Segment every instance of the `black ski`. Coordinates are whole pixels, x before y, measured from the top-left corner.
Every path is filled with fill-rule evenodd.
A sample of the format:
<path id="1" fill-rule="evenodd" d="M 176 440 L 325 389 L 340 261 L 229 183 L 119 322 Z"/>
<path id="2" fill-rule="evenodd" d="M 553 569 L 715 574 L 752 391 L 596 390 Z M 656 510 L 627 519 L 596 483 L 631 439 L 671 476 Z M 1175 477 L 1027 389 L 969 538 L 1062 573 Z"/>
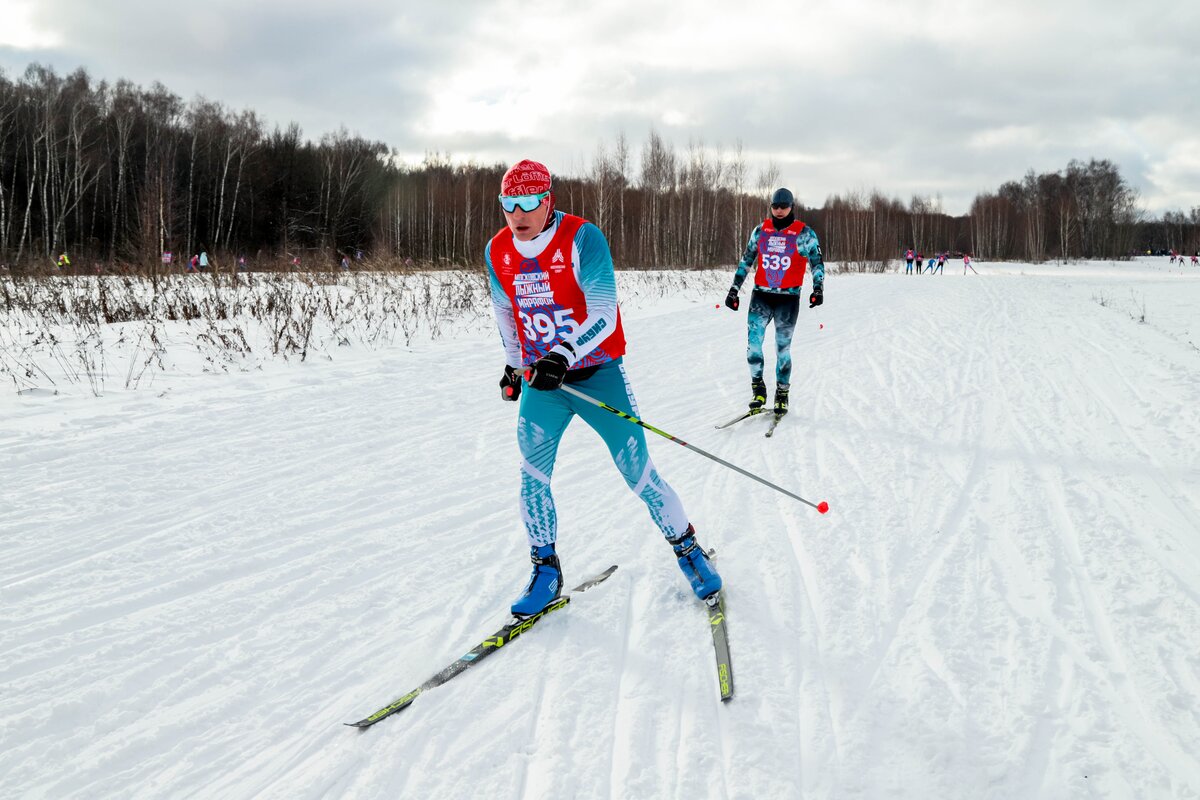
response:
<path id="1" fill-rule="evenodd" d="M 765 412 L 770 410 L 764 407 L 753 409 L 751 409 L 737 417 L 727 422 L 715 426 L 716 429 L 722 429 L 730 427 L 735 424 L 751 417 Z"/>
<path id="2" fill-rule="evenodd" d="M 786 412 L 783 413 L 776 413 L 770 423 L 767 430 L 764 435 L 767 437 L 772 437 L 775 430 L 786 414 Z"/>
<path id="3" fill-rule="evenodd" d="M 540 612 L 527 618 L 513 618 L 495 633 L 481 642 L 464 655 L 413 690 L 361 720 L 346 725 L 364 729 L 406 708 L 422 693 L 445 683 L 488 656 L 502 648 L 530 629 L 545 616 L 566 606 L 570 601 L 571 595 L 592 588 L 610 577 L 618 567 L 613 565 L 601 573 L 577 586 L 569 593 L 557 599 Z"/>

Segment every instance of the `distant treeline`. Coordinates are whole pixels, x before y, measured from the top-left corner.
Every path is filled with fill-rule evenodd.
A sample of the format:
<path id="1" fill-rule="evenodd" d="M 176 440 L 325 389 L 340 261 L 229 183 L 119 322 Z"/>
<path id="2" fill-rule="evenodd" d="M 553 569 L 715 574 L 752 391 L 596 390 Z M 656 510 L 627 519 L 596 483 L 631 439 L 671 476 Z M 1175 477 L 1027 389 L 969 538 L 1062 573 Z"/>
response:
<path id="1" fill-rule="evenodd" d="M 0 73 L 0 264 L 23 270 L 48 265 L 63 251 L 77 264 L 155 265 L 168 250 L 181 262 L 203 248 L 219 266 L 244 255 L 251 268 L 268 268 L 300 258 L 305 267 L 333 266 L 344 254 L 380 262 L 458 265 L 479 264 L 484 243 L 504 222 L 495 198 L 505 164 L 456 163 L 434 152 L 418 166 L 404 165 L 389 147 L 340 130 L 309 142 L 295 124 L 270 129 L 254 110 L 235 111 L 199 97 L 188 104 L 157 82 L 147 90 L 128 81 L 96 82 L 82 69 L 61 78 L 50 68 L 33 65 L 16 81 Z M 925 252 L 970 252 L 982 259 L 1120 258 L 1150 249 L 1200 250 L 1200 207 L 1150 220 L 1139 210 L 1136 195 L 1110 161 L 1071 162 L 1062 172 L 1027 176 L 977 197 L 964 218 L 946 215 L 938 198 L 915 196 L 907 203 L 874 190 L 832 196 L 819 208 L 797 208 L 798 216 L 818 230 L 828 259 L 875 269 L 910 246 Z M 751 227 L 766 215 L 766 199 L 780 181 L 774 162 L 752 174 L 739 142 L 731 151 L 694 142 L 681 152 L 652 130 L 636 155 L 625 137 L 598 146 L 584 173 L 555 179 L 559 207 L 592 219 L 607 233 L 619 267 L 723 266 L 737 261 Z"/>

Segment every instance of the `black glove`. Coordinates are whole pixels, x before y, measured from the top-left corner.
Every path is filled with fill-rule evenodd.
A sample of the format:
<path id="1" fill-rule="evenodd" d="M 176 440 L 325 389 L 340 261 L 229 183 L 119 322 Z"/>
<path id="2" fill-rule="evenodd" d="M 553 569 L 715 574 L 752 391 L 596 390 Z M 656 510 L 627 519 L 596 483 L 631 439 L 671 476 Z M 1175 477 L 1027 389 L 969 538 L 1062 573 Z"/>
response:
<path id="1" fill-rule="evenodd" d="M 535 361 L 525 372 L 525 380 L 534 389 L 546 391 L 557 389 L 561 386 L 565 378 L 568 366 L 568 361 L 566 357 L 556 352 L 551 352 L 545 356 Z"/>
<path id="2" fill-rule="evenodd" d="M 810 295 L 809 301 L 810 305 L 810 309 L 823 303 L 823 288 L 816 288 Z"/>
<path id="3" fill-rule="evenodd" d="M 504 368 L 504 373 L 499 383 L 502 399 L 506 401 L 518 401 L 522 385 L 521 377 L 517 368 L 506 365 Z"/>
<path id="4" fill-rule="evenodd" d="M 740 304 L 740 300 L 738 294 L 738 289 L 731 287 L 724 301 L 727 307 L 733 310 L 738 310 Z"/>

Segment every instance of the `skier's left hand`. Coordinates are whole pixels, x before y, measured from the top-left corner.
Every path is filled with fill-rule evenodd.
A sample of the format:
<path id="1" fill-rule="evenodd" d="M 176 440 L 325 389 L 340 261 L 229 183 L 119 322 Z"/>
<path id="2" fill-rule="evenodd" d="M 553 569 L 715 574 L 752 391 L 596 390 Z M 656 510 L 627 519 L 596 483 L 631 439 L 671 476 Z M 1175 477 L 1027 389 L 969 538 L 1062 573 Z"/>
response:
<path id="1" fill-rule="evenodd" d="M 568 366 L 568 359 L 562 354 L 552 351 L 545 356 L 535 361 L 525 372 L 525 380 L 534 389 L 545 391 L 558 389 L 564 381 Z"/>
<path id="2" fill-rule="evenodd" d="M 810 295 L 809 301 L 810 305 L 810 309 L 823 303 L 823 288 L 816 288 Z"/>

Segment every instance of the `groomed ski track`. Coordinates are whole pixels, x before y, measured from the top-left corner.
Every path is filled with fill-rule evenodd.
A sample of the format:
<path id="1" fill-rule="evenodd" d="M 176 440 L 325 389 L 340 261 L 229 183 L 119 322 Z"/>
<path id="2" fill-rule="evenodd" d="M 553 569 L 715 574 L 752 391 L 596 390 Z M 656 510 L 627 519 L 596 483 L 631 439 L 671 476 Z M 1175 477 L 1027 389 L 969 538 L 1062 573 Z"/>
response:
<path id="1" fill-rule="evenodd" d="M 704 545 L 721 552 L 738 696 L 720 704 L 704 610 L 688 591 L 668 548 L 590 430 L 576 420 L 566 434 L 554 478 L 563 569 L 569 584 L 615 562 L 620 570 L 478 669 L 424 695 L 413 708 L 362 733 L 343 726 L 410 689 L 500 624 L 529 567 L 518 511 L 514 408 L 497 397 L 501 349 L 491 332 L 381 351 L 345 348 L 335 358 L 245 374 L 160 377 L 152 390 L 0 399 L 0 796 L 26 798 L 848 798 L 1191 798 L 1200 795 L 1200 443 L 1200 275 L 1139 265 L 1024 268 L 979 265 L 981 276 L 829 276 L 824 307 L 800 310 L 789 419 L 764 440 L 767 415 L 714 431 L 746 403 L 745 318 L 702 300 L 627 311 L 628 369 L 645 420 L 815 501 L 830 501 L 826 516 L 654 436 L 654 462 L 683 498 Z M 1133 290 L 1145 299 L 1145 325 L 1111 301 Z"/>

